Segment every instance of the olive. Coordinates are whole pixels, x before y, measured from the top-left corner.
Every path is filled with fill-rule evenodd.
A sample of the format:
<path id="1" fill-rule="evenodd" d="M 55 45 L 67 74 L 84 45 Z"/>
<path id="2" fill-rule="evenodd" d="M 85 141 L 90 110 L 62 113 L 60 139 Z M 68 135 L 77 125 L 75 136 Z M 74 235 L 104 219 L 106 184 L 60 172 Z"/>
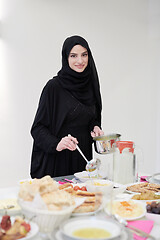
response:
<path id="1" fill-rule="evenodd" d="M 151 204 L 151 208 L 155 208 L 157 205 L 156 201 L 152 201 Z"/>
<path id="2" fill-rule="evenodd" d="M 151 212 L 152 209 L 150 204 L 147 204 L 146 208 L 147 210 L 147 212 Z"/>
<path id="3" fill-rule="evenodd" d="M 158 208 L 160 208 L 160 202 L 158 202 L 157 205 Z"/>
<path id="4" fill-rule="evenodd" d="M 153 209 L 152 207 L 152 213 L 159 214 L 160 212 L 159 213 L 159 208 L 154 207 Z"/>

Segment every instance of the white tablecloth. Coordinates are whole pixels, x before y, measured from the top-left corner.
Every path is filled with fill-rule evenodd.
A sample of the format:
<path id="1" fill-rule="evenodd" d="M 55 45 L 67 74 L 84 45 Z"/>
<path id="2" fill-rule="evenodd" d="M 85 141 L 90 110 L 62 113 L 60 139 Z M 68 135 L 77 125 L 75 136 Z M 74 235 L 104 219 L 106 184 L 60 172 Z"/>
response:
<path id="1" fill-rule="evenodd" d="M 18 187 L 4 188 L 0 188 L 0 199 L 5 198 L 12 198 L 17 197 L 18 191 L 19 191 L 19 187 L 17 186 Z M 150 234 L 154 236 L 158 240 L 160 240 L 160 221 L 157 225 L 157 223 L 155 223 L 153 228 Z M 37 237 L 32 238 L 35 240 L 45 240 L 50 239 L 44 234 L 40 234 L 40 232 L 37 236 Z M 53 236 L 52 240 L 63 240 L 60 238 L 58 239 Z M 104 213 L 100 213 L 98 214 L 102 214 Z M 146 219 L 145 216 L 144 219 Z M 123 196 L 122 194 L 121 197 Z"/>

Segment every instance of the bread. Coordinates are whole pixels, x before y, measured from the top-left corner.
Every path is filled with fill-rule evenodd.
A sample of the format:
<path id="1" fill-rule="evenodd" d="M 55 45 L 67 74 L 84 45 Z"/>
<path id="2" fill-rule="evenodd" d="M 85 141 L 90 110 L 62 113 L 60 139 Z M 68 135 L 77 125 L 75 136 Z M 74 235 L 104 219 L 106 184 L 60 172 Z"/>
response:
<path id="1" fill-rule="evenodd" d="M 157 184 L 145 182 L 143 183 L 135 184 L 127 187 L 126 190 L 128 190 L 134 192 L 142 193 L 153 192 L 159 192 L 160 190 L 160 184 Z"/>

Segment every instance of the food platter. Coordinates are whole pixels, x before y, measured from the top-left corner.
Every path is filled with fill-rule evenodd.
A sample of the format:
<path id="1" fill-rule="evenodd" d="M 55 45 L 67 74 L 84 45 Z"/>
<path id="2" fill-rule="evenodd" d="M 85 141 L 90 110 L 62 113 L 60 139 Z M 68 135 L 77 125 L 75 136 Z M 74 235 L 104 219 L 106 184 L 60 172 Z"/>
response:
<path id="1" fill-rule="evenodd" d="M 1 191 L 0 198 L 0 214 L 1 216 L 7 213 L 8 215 L 12 216 L 21 214 L 21 209 L 17 202 L 18 189 L 16 188 L 11 188 L 10 190 L 6 192 L 5 189 Z"/>
<path id="2" fill-rule="evenodd" d="M 38 234 L 39 230 L 39 228 L 37 224 L 31 221 L 29 221 L 29 223 L 31 227 L 30 233 L 29 231 L 28 234 L 24 237 L 20 239 L 24 240 L 27 240 L 34 239 L 34 237 Z M 15 220 L 15 217 L 11 217 L 10 220 L 11 218 L 11 220 L 12 225 Z M 1 217 L 0 220 L 1 222 Z"/>
<path id="3" fill-rule="evenodd" d="M 140 193 L 145 191 L 146 190 L 154 191 L 155 188 L 156 189 L 158 190 L 155 190 L 155 192 L 158 192 L 159 191 L 160 193 L 160 184 L 153 183 L 143 182 L 135 182 L 137 183 L 133 183 L 125 185 L 126 186 L 126 190 L 125 191 L 129 193 L 138 193 L 138 192 Z M 159 185 L 159 188 L 156 188 L 156 186 L 158 187 Z"/>
<path id="4" fill-rule="evenodd" d="M 106 206 L 104 208 L 104 212 L 108 215 L 112 214 L 116 214 L 120 216 L 122 218 L 128 221 L 138 220 L 139 219 L 145 216 L 146 212 L 146 204 L 140 201 L 140 202 L 132 200 L 114 200 L 111 206 L 111 203 L 106 204 Z M 129 210 L 130 208 L 132 211 Z M 128 210 L 126 210 L 127 208 Z M 125 204 L 122 204 L 123 203 Z"/>

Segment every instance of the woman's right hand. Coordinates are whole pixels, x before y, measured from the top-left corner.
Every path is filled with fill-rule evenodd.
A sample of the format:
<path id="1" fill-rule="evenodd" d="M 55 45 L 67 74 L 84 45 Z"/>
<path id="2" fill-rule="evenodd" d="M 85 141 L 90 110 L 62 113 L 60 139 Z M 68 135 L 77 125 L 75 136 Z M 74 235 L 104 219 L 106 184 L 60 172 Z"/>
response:
<path id="1" fill-rule="evenodd" d="M 64 136 L 58 144 L 56 149 L 57 151 L 61 151 L 65 149 L 68 149 L 72 151 L 76 150 L 76 144 L 78 144 L 78 143 L 77 139 L 71 136 L 65 136 L 65 138 Z"/>

